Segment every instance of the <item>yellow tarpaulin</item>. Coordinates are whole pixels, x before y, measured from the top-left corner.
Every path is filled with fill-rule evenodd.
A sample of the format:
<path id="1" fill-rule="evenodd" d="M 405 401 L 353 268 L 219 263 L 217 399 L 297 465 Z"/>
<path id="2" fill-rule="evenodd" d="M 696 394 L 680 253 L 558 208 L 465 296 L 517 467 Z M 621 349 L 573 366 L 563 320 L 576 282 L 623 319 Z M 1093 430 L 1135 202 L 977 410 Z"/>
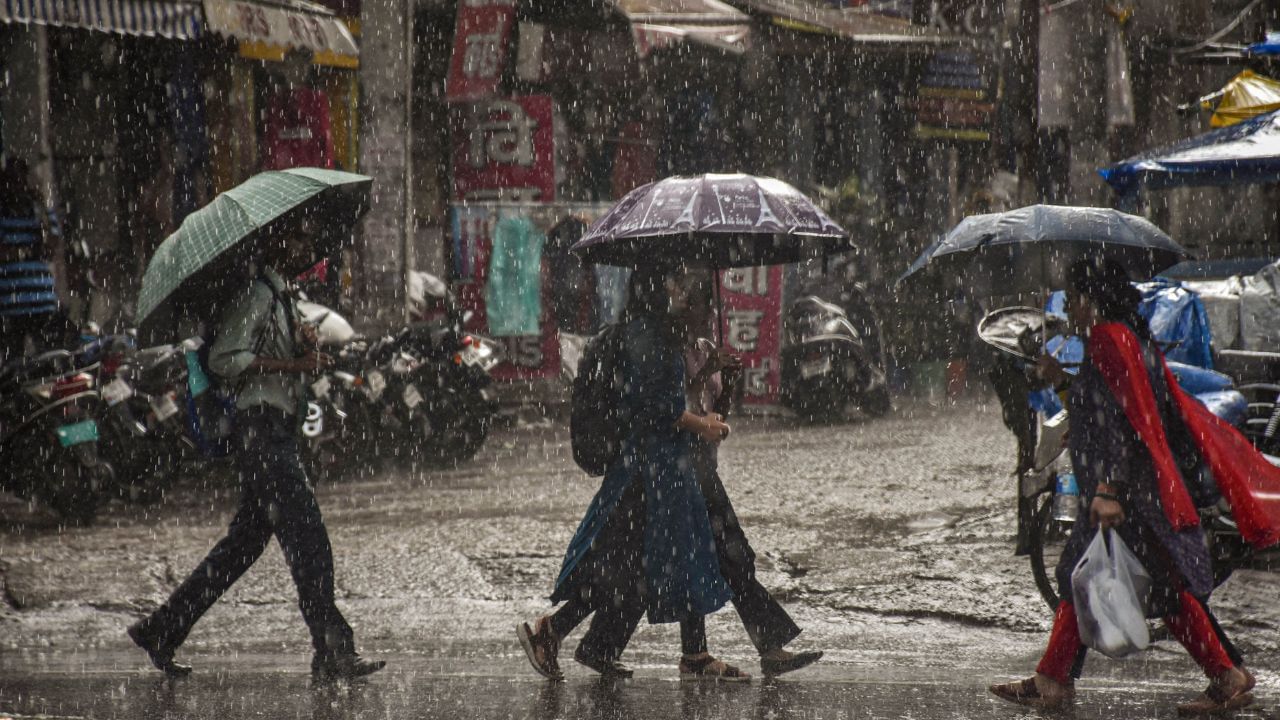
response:
<path id="1" fill-rule="evenodd" d="M 1280 110 L 1280 81 L 1245 70 L 1235 77 L 1220 90 L 1199 100 L 1201 108 L 1215 112 L 1209 121 L 1212 127 L 1223 127 L 1233 125 L 1256 116 Z"/>

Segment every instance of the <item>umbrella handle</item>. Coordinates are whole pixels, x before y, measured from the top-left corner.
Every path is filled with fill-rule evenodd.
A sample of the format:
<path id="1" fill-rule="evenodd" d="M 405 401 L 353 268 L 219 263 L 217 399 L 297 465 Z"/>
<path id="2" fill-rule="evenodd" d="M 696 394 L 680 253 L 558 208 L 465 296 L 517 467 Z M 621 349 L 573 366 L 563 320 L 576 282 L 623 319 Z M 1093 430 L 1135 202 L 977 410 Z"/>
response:
<path id="1" fill-rule="evenodd" d="M 713 281 L 716 309 L 717 346 L 722 348 L 724 344 L 723 329 L 723 307 L 721 287 L 722 285 L 722 277 L 720 268 L 715 268 L 713 271 Z"/>

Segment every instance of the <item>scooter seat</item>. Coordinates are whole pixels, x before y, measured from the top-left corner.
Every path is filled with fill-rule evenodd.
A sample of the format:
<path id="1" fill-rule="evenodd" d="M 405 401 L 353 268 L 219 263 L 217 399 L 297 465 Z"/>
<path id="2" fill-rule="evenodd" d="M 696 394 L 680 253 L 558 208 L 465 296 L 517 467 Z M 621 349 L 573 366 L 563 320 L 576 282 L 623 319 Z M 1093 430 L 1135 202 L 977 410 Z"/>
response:
<path id="1" fill-rule="evenodd" d="M 1168 366 L 1182 388 L 1188 392 L 1197 395 L 1204 393 L 1220 392 L 1231 390 L 1234 386 L 1234 382 L 1230 376 L 1211 370 L 1186 364 L 1171 361 L 1167 361 Z"/>
<path id="2" fill-rule="evenodd" d="M 1213 414 L 1226 421 L 1236 428 L 1241 427 L 1247 418 L 1248 404 L 1246 399 L 1240 392 L 1233 390 L 1227 390 L 1194 394 Z"/>
<path id="3" fill-rule="evenodd" d="M 75 354 L 67 350 L 53 350 L 36 355 L 9 362 L 0 370 L 0 382 L 21 384 L 31 380 L 50 377 L 70 372 L 76 368 Z"/>

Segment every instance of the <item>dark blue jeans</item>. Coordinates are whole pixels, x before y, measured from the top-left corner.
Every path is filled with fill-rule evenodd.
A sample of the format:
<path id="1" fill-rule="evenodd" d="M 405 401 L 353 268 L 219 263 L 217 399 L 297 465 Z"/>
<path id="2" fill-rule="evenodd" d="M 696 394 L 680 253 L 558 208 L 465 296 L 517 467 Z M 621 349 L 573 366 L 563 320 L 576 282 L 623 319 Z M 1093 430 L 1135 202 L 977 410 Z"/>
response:
<path id="1" fill-rule="evenodd" d="M 142 633 L 163 645 L 175 648 L 181 644 L 197 621 L 260 557 L 272 537 L 278 540 L 298 591 L 300 608 L 318 654 L 354 652 L 353 632 L 334 603 L 334 567 L 330 542 L 314 493 L 302 467 L 296 419 L 276 409 L 262 407 L 240 412 L 237 418 L 237 464 L 241 493 L 238 509 L 225 536 L 163 605 L 143 622 Z"/>

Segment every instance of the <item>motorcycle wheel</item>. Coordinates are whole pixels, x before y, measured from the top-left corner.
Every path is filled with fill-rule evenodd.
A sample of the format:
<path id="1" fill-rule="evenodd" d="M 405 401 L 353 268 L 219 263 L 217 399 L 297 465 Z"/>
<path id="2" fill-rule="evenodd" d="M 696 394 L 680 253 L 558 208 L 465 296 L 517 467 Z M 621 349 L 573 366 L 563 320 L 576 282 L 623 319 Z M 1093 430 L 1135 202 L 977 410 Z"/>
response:
<path id="1" fill-rule="evenodd" d="M 120 463 L 120 469 L 117 473 L 116 491 L 120 499 L 132 504 L 151 505 L 162 501 L 177 479 L 181 463 L 181 453 L 179 449 L 161 439 L 141 440 L 135 450 L 122 464 L 120 455 L 113 458 L 113 464 Z"/>
<path id="2" fill-rule="evenodd" d="M 48 507 L 72 525 L 86 525 L 93 520 L 103 499 L 103 491 L 112 487 L 113 475 L 111 467 L 100 459 L 91 467 L 84 464 L 74 451 L 57 446 L 47 434 L 37 431 L 28 431 L 14 437 L 0 462 L 13 470 L 4 487 L 22 498 Z"/>
<path id="3" fill-rule="evenodd" d="M 410 425 L 419 441 L 418 449 L 431 461 L 447 463 L 458 463 L 470 460 L 483 446 L 492 422 L 492 416 L 487 412 L 476 412 L 474 408 L 484 407 L 485 402 L 478 389 L 468 388 L 457 392 L 447 393 L 443 398 L 435 400 L 421 412 L 415 412 Z"/>
<path id="4" fill-rule="evenodd" d="M 165 494 L 178 478 L 178 471 L 182 462 L 182 442 L 177 435 L 178 429 L 167 433 L 164 428 L 150 428 L 143 437 L 129 431 L 115 415 L 109 415 L 100 423 L 105 426 L 106 436 L 99 449 L 114 470 L 115 482 L 111 488 L 119 499 L 137 505 L 154 505 L 164 499 Z M 138 396 L 130 399 L 133 418 L 145 418 L 151 407 Z"/>
<path id="5" fill-rule="evenodd" d="M 116 423 L 108 423 L 108 435 L 102 449 L 114 470 L 115 479 L 114 490 L 118 498 L 131 504 L 150 505 L 160 502 L 177 480 L 182 460 L 181 440 L 160 433 L 138 437 Z"/>
<path id="6" fill-rule="evenodd" d="M 41 484 L 35 492 L 36 497 L 47 505 L 72 525 L 82 526 L 90 524 L 95 518 L 103 499 L 104 489 L 112 487 L 114 480 L 114 473 L 109 463 L 100 460 L 93 466 L 85 465 L 70 453 L 60 453 L 61 457 L 57 458 L 50 467 L 46 482 Z"/>
<path id="7" fill-rule="evenodd" d="M 345 429 L 340 429 L 316 438 L 308 438 L 305 445 L 304 460 L 308 476 L 315 482 L 338 482 L 362 476 L 369 471 L 371 462 L 376 460 L 377 454 L 368 457 L 352 432 Z"/>
<path id="8" fill-rule="evenodd" d="M 810 381 L 802 383 L 791 391 L 787 404 L 803 422 L 811 424 L 830 424 L 838 422 L 843 418 L 848 392 L 841 382 L 816 382 Z"/>
<path id="9" fill-rule="evenodd" d="M 869 416 L 878 418 L 887 415 L 892 409 L 892 404 L 888 388 L 880 387 L 864 396 L 859 405 L 860 409 Z"/>
<path id="10" fill-rule="evenodd" d="M 1055 520 L 1052 515 L 1053 493 L 1045 493 L 1039 509 L 1036 513 L 1032 535 L 1030 539 L 1029 556 L 1032 572 L 1037 587 L 1042 597 L 1051 610 L 1056 610 L 1060 599 L 1057 590 L 1055 570 L 1076 523 Z"/>

